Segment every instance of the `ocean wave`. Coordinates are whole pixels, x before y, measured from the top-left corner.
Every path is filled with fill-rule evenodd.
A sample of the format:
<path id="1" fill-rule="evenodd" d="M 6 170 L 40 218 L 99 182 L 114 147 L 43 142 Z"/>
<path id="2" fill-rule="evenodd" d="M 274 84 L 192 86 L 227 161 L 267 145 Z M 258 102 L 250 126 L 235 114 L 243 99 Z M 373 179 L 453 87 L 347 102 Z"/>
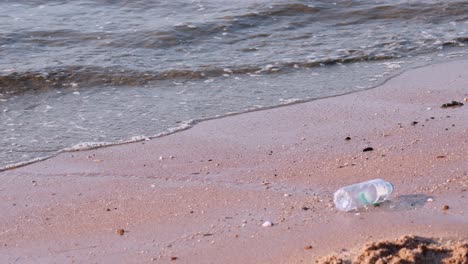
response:
<path id="1" fill-rule="evenodd" d="M 169 70 L 161 72 L 144 71 L 140 71 L 118 67 L 76 66 L 70 66 L 58 68 L 49 68 L 37 71 L 17 72 L 13 72 L 6 75 L 0 75 L 0 98 L 22 93 L 29 91 L 45 91 L 49 89 L 80 88 L 104 86 L 136 87 L 154 84 L 159 81 L 176 81 L 205 80 L 210 78 L 223 77 L 228 77 L 241 74 L 271 74 L 288 73 L 301 68 L 311 68 L 327 66 L 338 64 L 346 64 L 365 61 L 372 61 L 391 60 L 399 57 L 397 53 L 384 54 L 376 52 L 371 52 L 363 50 L 343 50 L 340 57 L 317 60 L 271 62 L 261 65 L 228 65 L 220 67 L 214 66 L 191 70 L 192 69 Z M 442 46 L 458 46 L 465 42 L 468 42 L 468 37 L 464 37 L 441 43 Z M 424 53 L 424 50 L 420 50 L 419 53 Z"/>

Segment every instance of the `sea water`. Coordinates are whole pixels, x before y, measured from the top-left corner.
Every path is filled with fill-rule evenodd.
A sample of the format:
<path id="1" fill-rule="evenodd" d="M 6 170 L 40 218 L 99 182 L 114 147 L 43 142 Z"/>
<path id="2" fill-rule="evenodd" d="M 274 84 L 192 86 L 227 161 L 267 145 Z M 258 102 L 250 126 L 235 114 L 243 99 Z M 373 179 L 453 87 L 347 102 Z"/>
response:
<path id="1" fill-rule="evenodd" d="M 408 69 L 433 63 L 466 57 L 468 38 L 468 1 L 246 1 L 191 1 L 185 0 L 163 1 L 55 1 L 38 0 L 34 1 L 0 1 L 0 149 L 0 168 L 52 156 L 61 151 L 69 151 L 125 142 L 143 140 L 188 128 L 202 120 L 369 89 Z"/>

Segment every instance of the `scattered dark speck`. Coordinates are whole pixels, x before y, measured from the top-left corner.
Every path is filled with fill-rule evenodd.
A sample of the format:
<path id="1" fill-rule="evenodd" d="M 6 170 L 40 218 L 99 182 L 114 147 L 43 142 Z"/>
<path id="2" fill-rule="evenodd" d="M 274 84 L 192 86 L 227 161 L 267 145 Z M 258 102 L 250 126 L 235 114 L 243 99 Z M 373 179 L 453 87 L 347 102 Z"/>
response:
<path id="1" fill-rule="evenodd" d="M 446 211 L 450 209 L 451 208 L 447 205 L 444 205 L 442 208 L 443 211 Z"/>
<path id="2" fill-rule="evenodd" d="M 435 117 L 430 117 L 430 119 L 435 119 Z"/>
<path id="3" fill-rule="evenodd" d="M 176 256 L 172 257 L 171 256 L 171 261 L 174 261 L 178 259 L 178 257 L 174 257 Z"/>
<path id="4" fill-rule="evenodd" d="M 109 208 L 107 208 L 106 211 L 111 211 L 111 209 Z"/>
<path id="5" fill-rule="evenodd" d="M 420 122 L 414 121 L 410 124 L 414 126 L 418 124 Z"/>
<path id="6" fill-rule="evenodd" d="M 345 140 L 349 141 L 350 139 L 351 141 L 351 137 L 346 137 Z"/>
<path id="7" fill-rule="evenodd" d="M 305 206 L 304 205 L 301 209 L 305 211 L 309 210 L 310 208 Z"/>
<path id="8" fill-rule="evenodd" d="M 368 148 L 363 149 L 363 152 L 367 152 L 375 150 L 371 147 L 366 147 Z"/>
<path id="9" fill-rule="evenodd" d="M 443 104 L 441 107 L 442 108 L 447 108 L 460 107 L 464 105 L 463 103 L 456 101 L 451 101 L 453 102 Z"/>

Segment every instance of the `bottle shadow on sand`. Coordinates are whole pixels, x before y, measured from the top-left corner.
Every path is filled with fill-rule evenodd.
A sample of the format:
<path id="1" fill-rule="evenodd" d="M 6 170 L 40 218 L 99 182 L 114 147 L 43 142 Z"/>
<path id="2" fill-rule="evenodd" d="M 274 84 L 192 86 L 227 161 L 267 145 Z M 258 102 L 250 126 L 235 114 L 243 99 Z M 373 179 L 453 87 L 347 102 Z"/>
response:
<path id="1" fill-rule="evenodd" d="M 411 194 L 407 195 L 401 195 L 397 196 L 390 200 L 387 200 L 379 204 L 374 206 L 386 211 L 405 211 L 424 207 L 426 203 L 428 203 L 434 197 L 423 194 Z"/>

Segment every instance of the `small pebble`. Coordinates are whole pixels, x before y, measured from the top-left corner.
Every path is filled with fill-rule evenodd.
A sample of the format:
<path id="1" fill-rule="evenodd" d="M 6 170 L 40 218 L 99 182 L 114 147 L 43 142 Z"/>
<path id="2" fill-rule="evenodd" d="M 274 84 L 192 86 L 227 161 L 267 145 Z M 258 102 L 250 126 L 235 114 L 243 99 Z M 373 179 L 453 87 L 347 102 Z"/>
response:
<path id="1" fill-rule="evenodd" d="M 123 234 L 124 236 L 125 230 L 123 229 L 117 229 L 116 232 L 117 234 L 122 236 Z"/>
<path id="2" fill-rule="evenodd" d="M 368 148 L 363 149 L 363 152 L 367 152 L 375 150 L 371 147 L 366 147 Z"/>
<path id="3" fill-rule="evenodd" d="M 286 197 L 290 197 L 291 195 L 286 193 L 282 196 Z"/>
<path id="4" fill-rule="evenodd" d="M 262 227 L 269 227 L 273 226 L 273 223 L 270 221 L 265 221 L 262 225 Z"/>
<path id="5" fill-rule="evenodd" d="M 428 202 L 433 202 L 433 199 L 432 198 L 428 198 L 427 201 Z"/>
<path id="6" fill-rule="evenodd" d="M 446 211 L 450 209 L 451 208 L 447 205 L 444 205 L 442 208 L 442 210 Z"/>
<path id="7" fill-rule="evenodd" d="M 351 141 L 351 137 L 346 137 L 345 140 L 349 141 L 350 139 Z"/>
<path id="8" fill-rule="evenodd" d="M 305 250 L 310 250 L 314 248 L 310 245 L 304 247 Z"/>
<path id="9" fill-rule="evenodd" d="M 163 156 L 161 156 L 160 155 L 159 160 L 163 160 Z"/>
<path id="10" fill-rule="evenodd" d="M 171 261 L 174 261 L 178 259 L 178 257 L 173 256 L 172 258 L 171 256 Z"/>

